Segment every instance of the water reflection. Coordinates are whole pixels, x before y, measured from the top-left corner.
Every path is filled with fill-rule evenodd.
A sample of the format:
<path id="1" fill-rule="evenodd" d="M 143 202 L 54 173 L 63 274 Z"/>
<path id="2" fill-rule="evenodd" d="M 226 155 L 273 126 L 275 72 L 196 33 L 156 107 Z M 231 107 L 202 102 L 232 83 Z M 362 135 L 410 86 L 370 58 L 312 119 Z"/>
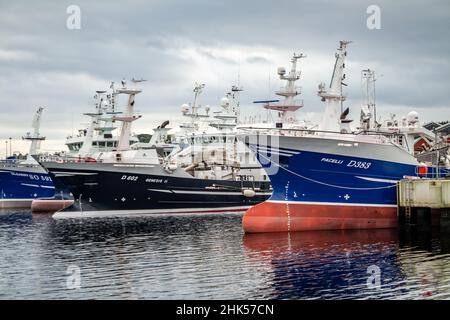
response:
<path id="1" fill-rule="evenodd" d="M 402 271 L 406 280 L 411 286 L 420 289 L 417 293 L 418 298 L 427 298 L 446 299 L 450 298 L 450 248 L 449 243 L 450 235 L 449 230 L 444 230 L 437 228 L 424 231 L 413 228 L 398 231 L 400 236 L 398 258 L 401 263 Z"/>
<path id="2" fill-rule="evenodd" d="M 397 234 L 395 230 L 359 230 L 357 231 L 334 231 L 267 234 L 252 234 L 244 236 L 244 245 L 249 256 L 253 259 L 261 261 L 269 261 L 273 269 L 273 277 L 272 281 L 277 293 L 277 298 L 355 298 L 377 294 L 377 289 L 368 290 L 367 283 L 369 266 L 378 266 L 382 272 L 381 278 L 381 287 L 389 286 L 389 279 L 400 277 L 400 269 L 396 259 L 397 247 Z"/>
<path id="3" fill-rule="evenodd" d="M 271 266 L 271 284 L 276 298 L 285 299 L 303 298 L 308 299 L 365 299 L 374 298 L 401 299 L 448 298 L 450 291 L 448 286 L 450 278 L 449 257 L 439 246 L 439 238 L 447 238 L 448 234 L 434 233 L 401 232 L 387 229 L 380 230 L 330 231 L 269 234 L 250 234 L 244 236 L 244 244 L 248 257 L 259 264 L 265 263 Z M 372 270 L 380 270 L 379 278 L 373 275 Z"/>
<path id="4" fill-rule="evenodd" d="M 414 230 L 378 230 L 332 231 L 243 235 L 240 215 L 116 218 L 54 221 L 50 215 L 33 215 L 25 212 L 0 212 L 0 298 L 143 299 L 343 299 L 347 298 L 366 299 L 374 298 L 395 299 L 444 299 L 450 297 L 449 281 L 450 277 L 449 234 L 434 230 L 426 232 Z M 82 279 L 80 290 L 68 290 L 66 283 L 68 265 L 80 266 Z M 370 278 L 374 267 L 380 268 L 379 278 Z"/>

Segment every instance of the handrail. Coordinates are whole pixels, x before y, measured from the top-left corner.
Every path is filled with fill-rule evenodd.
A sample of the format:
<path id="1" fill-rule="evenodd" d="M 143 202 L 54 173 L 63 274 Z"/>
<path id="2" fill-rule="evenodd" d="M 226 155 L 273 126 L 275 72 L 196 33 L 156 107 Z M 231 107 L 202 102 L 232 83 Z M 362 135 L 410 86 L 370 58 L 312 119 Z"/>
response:
<path id="1" fill-rule="evenodd" d="M 67 156 L 66 156 L 39 156 L 41 157 L 37 157 L 38 162 L 52 162 L 71 163 L 103 163 L 102 159 L 98 159 L 90 157 Z"/>
<path id="2" fill-rule="evenodd" d="M 387 136 L 404 135 L 400 133 L 395 133 L 375 131 L 371 131 L 367 130 L 355 132 L 344 132 L 334 131 L 320 130 L 312 129 L 290 128 L 277 128 L 259 127 L 255 127 L 249 126 L 251 127 L 239 127 L 238 130 L 251 130 L 280 131 L 294 131 L 312 133 L 329 133 L 347 135 L 358 135 L 365 134 L 370 135 Z"/>

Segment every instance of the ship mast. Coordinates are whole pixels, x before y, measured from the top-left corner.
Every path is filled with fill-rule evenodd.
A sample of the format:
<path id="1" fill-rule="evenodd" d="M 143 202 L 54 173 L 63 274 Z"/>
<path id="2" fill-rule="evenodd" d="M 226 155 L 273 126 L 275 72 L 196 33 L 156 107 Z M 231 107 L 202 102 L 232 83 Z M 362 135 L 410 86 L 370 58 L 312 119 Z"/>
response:
<path id="1" fill-rule="evenodd" d="M 29 156 L 34 155 L 38 152 L 37 151 L 40 147 L 40 145 L 41 141 L 45 140 L 45 137 L 40 136 L 40 123 L 43 110 L 43 107 L 39 107 L 35 114 L 32 124 L 32 128 L 34 129 L 32 134 L 31 135 L 29 131 L 25 136 L 22 137 L 23 140 L 27 140 L 31 141 L 31 145 L 29 151 Z"/>
<path id="2" fill-rule="evenodd" d="M 194 94 L 194 98 L 193 103 L 189 105 L 184 103 L 182 106 L 182 115 L 191 118 L 190 124 L 182 124 L 180 127 L 190 129 L 190 131 L 199 131 L 199 118 L 209 118 L 209 109 L 210 108 L 206 107 L 206 114 L 199 114 L 199 109 L 202 107 L 198 103 L 201 94 L 206 84 L 199 84 L 197 82 L 193 90 Z M 189 109 L 190 106 L 190 111 Z"/>
<path id="3" fill-rule="evenodd" d="M 369 130 L 376 129 L 376 115 L 375 92 L 375 70 L 366 69 L 361 71 L 361 78 L 362 98 L 363 98 L 361 110 L 361 125 L 364 130 Z"/>
<path id="4" fill-rule="evenodd" d="M 216 128 L 220 130 L 226 130 L 231 129 L 236 127 L 239 121 L 240 109 L 239 94 L 243 89 L 243 88 L 232 84 L 231 91 L 227 92 L 225 97 L 220 100 L 220 106 L 222 110 L 214 112 L 214 118 L 219 120 L 215 122 L 210 123 L 210 126 Z"/>
<path id="5" fill-rule="evenodd" d="M 191 117 L 192 124 L 194 124 L 196 119 L 198 116 L 198 110 L 200 107 L 198 104 L 198 99 L 202 92 L 204 87 L 205 87 L 205 84 L 201 84 L 201 85 L 196 84 L 196 86 L 193 91 L 194 93 L 194 100 L 192 104 L 192 119 Z"/>
<path id="6" fill-rule="evenodd" d="M 347 85 L 342 82 L 345 78 L 344 70 L 345 66 L 345 60 L 347 53 L 346 48 L 350 41 L 340 41 L 340 45 L 335 56 L 336 59 L 330 84 L 328 90 L 325 90 L 325 83 L 320 83 L 319 88 L 318 95 L 322 100 L 326 102 L 326 106 L 322 121 L 320 125 L 320 130 L 329 131 L 340 131 L 341 127 L 341 116 L 344 112 L 342 104 L 346 99 L 342 91 L 342 85 Z"/>
<path id="7" fill-rule="evenodd" d="M 236 116 L 236 125 L 239 120 L 240 114 L 240 106 L 239 93 L 244 90 L 241 86 L 237 85 L 232 85 L 231 92 L 227 93 L 227 97 L 232 103 L 230 112 L 235 116 Z"/>
<path id="8" fill-rule="evenodd" d="M 301 88 L 295 86 L 295 82 L 300 79 L 301 71 L 297 71 L 297 61 L 302 58 L 307 57 L 303 53 L 297 54 L 294 53 L 291 61 L 292 63 L 290 72 L 286 75 L 286 70 L 283 66 L 278 68 L 278 74 L 281 80 L 286 80 L 287 82 L 285 87 L 274 93 L 285 98 L 284 101 L 274 104 L 270 104 L 271 100 L 263 107 L 267 109 L 279 111 L 279 120 L 283 123 L 296 123 L 295 111 L 303 107 L 303 103 L 300 101 L 296 101 L 294 98 L 301 93 Z"/>
<path id="9" fill-rule="evenodd" d="M 83 157 L 89 155 L 92 148 L 93 136 L 94 130 L 99 121 L 100 117 L 103 113 L 102 112 L 102 106 L 104 102 L 104 95 L 106 91 L 97 90 L 94 99 L 95 113 L 85 113 L 83 114 L 89 116 L 92 118 L 84 139 L 82 146 L 79 151 L 78 155 Z"/>
<path id="10" fill-rule="evenodd" d="M 116 94 L 127 94 L 128 96 L 127 106 L 125 114 L 122 116 L 116 116 L 112 119 L 122 121 L 122 125 L 117 150 L 122 151 L 129 150 L 130 146 L 131 126 L 133 122 L 142 116 L 134 114 L 134 108 L 135 98 L 136 94 L 139 94 L 142 90 L 135 88 L 126 88 L 126 82 L 122 80 L 122 88 L 116 90 Z M 131 79 L 133 84 L 139 83 L 145 81 L 144 79 L 139 80 Z"/>

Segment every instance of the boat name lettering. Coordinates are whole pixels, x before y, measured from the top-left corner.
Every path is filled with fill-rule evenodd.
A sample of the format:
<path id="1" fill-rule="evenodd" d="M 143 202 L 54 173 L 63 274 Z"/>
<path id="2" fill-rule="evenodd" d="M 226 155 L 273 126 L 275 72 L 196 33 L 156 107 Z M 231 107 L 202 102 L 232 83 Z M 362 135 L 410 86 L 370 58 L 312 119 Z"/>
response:
<path id="1" fill-rule="evenodd" d="M 146 182 L 153 183 L 162 183 L 163 181 L 162 179 L 158 179 L 148 178 L 144 181 Z"/>
<path id="2" fill-rule="evenodd" d="M 24 173 L 21 173 L 11 172 L 11 175 L 15 176 L 28 177 L 28 174 Z"/>
<path id="3" fill-rule="evenodd" d="M 41 175 L 41 176 L 30 174 L 29 177 L 31 180 L 40 180 L 50 182 L 52 181 L 50 177 L 49 176 L 45 176 Z"/>
<path id="4" fill-rule="evenodd" d="M 339 143 L 336 145 L 343 147 L 353 147 L 353 144 L 351 143 Z"/>
<path id="5" fill-rule="evenodd" d="M 122 180 L 133 181 L 137 181 L 139 177 L 137 176 L 133 176 L 123 175 L 121 179 Z"/>
<path id="6" fill-rule="evenodd" d="M 52 181 L 50 176 L 39 175 L 35 174 L 19 173 L 14 173 L 13 171 L 12 175 L 17 176 L 23 177 L 27 177 L 31 180 L 37 180 L 50 182 Z"/>
<path id="7" fill-rule="evenodd" d="M 345 161 L 331 158 L 323 158 L 322 157 L 321 162 L 324 162 L 336 164 L 341 164 Z"/>
<path id="8" fill-rule="evenodd" d="M 352 167 L 356 168 L 367 169 L 371 166 L 371 162 L 366 162 L 351 160 L 347 165 L 347 167 Z"/>

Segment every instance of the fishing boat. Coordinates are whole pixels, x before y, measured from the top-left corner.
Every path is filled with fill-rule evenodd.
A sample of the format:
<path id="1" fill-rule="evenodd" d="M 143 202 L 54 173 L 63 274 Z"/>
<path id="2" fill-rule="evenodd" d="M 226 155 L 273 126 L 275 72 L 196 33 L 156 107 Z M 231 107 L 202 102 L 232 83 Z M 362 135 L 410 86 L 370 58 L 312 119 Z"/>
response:
<path id="1" fill-rule="evenodd" d="M 347 41 L 341 41 L 335 56 L 335 61 L 330 84 L 327 88 L 323 82 L 319 86 L 318 95 L 326 105 L 320 126 L 316 129 L 298 129 L 286 127 L 281 123 L 277 129 L 270 130 L 254 128 L 248 129 L 240 135 L 247 146 L 255 152 L 259 161 L 270 177 L 274 193 L 268 200 L 249 209 L 245 214 L 243 220 L 243 227 L 246 232 L 264 232 L 345 229 L 392 228 L 397 227 L 396 185 L 399 180 L 409 177 L 413 178 L 448 175 L 448 168 L 439 167 L 422 163 L 415 157 L 414 142 L 419 137 L 433 138 L 434 134 L 421 126 L 417 112 L 412 112 L 400 123 L 392 121 L 383 125 L 378 123 L 374 116 L 374 104 L 363 114 L 360 128 L 353 131 L 350 125 L 352 120 L 348 119 L 349 109 L 343 107 L 346 97 L 343 93 L 345 60 L 347 56 Z"/>
<path id="2" fill-rule="evenodd" d="M 41 136 L 39 131 L 41 118 L 44 109 L 40 106 L 35 113 L 32 125 L 33 133 L 27 133 L 23 138 L 24 140 L 31 141 L 29 152 L 26 159 L 18 159 L 14 157 L 0 161 L 0 208 L 30 208 L 31 204 L 34 199 L 48 199 L 53 197 L 55 192 L 55 187 L 51 178 L 32 156 L 37 154 L 41 143 L 46 138 Z"/>
<path id="3" fill-rule="evenodd" d="M 65 143 L 68 149 L 69 156 L 77 156 L 81 153 L 82 154 L 104 152 L 110 151 L 118 147 L 119 135 L 116 133 L 118 128 L 114 119 L 114 117 L 122 113 L 117 110 L 118 97 L 115 88 L 116 84 L 112 81 L 108 90 L 96 90 L 94 97 L 94 111 L 83 114 L 90 117 L 89 125 L 78 130 L 78 133 L 67 136 Z M 139 139 L 134 135 L 130 135 L 130 146 L 139 142 Z M 91 141 L 84 143 L 87 138 Z"/>
<path id="4" fill-rule="evenodd" d="M 198 136 L 195 132 L 198 124 L 196 119 L 205 118 L 197 115 L 199 90 L 194 90 L 195 98 L 190 110 L 185 111 L 186 115 L 191 115 L 191 135 L 184 140 L 189 141 L 183 148 L 179 148 L 166 158 L 162 158 L 158 153 L 156 148 L 133 149 L 130 145 L 131 124 L 141 116 L 134 112 L 135 96 L 143 91 L 138 87 L 139 81 L 131 81 L 130 87 L 125 84 L 115 90 L 115 94 L 127 96 L 126 112 L 113 116 L 114 121 L 122 122 L 117 148 L 112 151 L 81 153 L 77 158 L 63 157 L 55 159 L 40 159 L 41 164 L 47 169 L 52 177 L 67 187 L 74 196 L 75 202 L 71 207 L 56 213 L 53 218 L 64 218 L 115 215 L 146 214 L 181 214 L 231 212 L 242 211 L 268 198 L 271 192 L 268 177 L 264 182 L 241 170 L 237 163 L 220 162 L 204 157 L 206 153 L 202 151 L 203 158 L 199 161 L 199 156 L 194 150 Z M 217 148 L 219 143 L 233 145 L 238 143 L 235 134 L 213 134 L 205 133 L 209 138 L 216 137 L 216 146 L 209 145 L 207 149 Z M 88 150 L 92 139 L 92 126 L 86 134 L 85 146 Z M 187 154 L 191 157 L 188 166 L 180 159 Z M 201 139 L 202 145 L 209 144 L 212 140 Z M 259 165 L 259 172 L 265 174 Z"/>

